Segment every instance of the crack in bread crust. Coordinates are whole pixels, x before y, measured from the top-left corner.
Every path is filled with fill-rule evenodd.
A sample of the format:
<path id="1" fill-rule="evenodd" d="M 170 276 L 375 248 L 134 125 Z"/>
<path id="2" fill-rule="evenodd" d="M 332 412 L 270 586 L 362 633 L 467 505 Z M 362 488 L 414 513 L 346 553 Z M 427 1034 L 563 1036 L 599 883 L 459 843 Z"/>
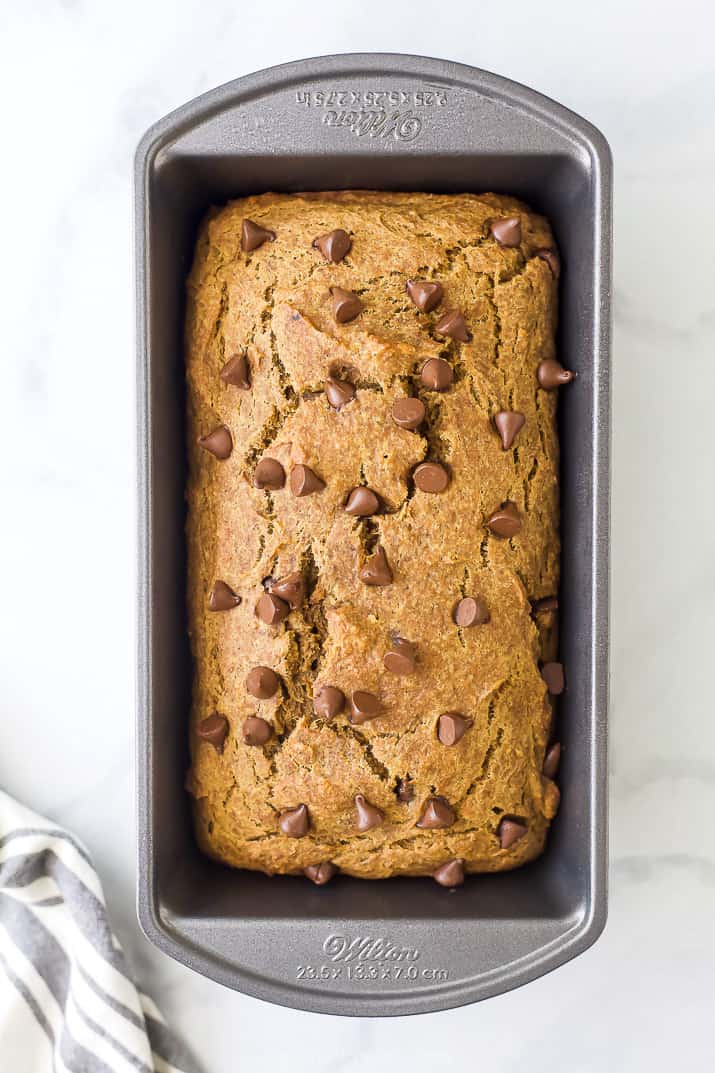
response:
<path id="1" fill-rule="evenodd" d="M 261 195 L 212 211 L 203 224 L 188 285 L 187 350 L 189 446 L 188 523 L 190 634 L 195 667 L 192 727 L 214 710 L 226 715 L 231 729 L 222 753 L 193 735 L 190 778 L 199 841 L 204 851 L 235 866 L 291 873 L 328 859 L 346 873 L 364 877 L 428 874 L 450 857 L 464 857 L 467 872 L 514 868 L 541 853 L 553 807 L 553 788 L 540 774 L 553 716 L 538 662 L 556 657 L 554 616 L 532 619 L 529 601 L 558 592 L 558 445 L 555 426 L 556 393 L 539 391 L 534 371 L 541 360 L 555 355 L 556 285 L 547 263 L 534 252 L 554 245 L 547 222 L 511 198 L 467 195 L 344 193 L 325 195 Z M 376 693 L 384 706 L 380 717 L 356 727 L 343 712 L 328 724 L 313 712 L 313 691 L 321 685 Z M 299 569 L 307 581 L 306 600 L 276 627 L 265 626 L 253 612 L 267 581 Z M 278 459 L 288 476 L 292 465 L 309 465 L 327 485 L 321 493 L 296 499 L 287 487 L 269 492 L 253 488 L 253 470 L 264 455 Z M 409 277 L 442 281 L 445 297 L 437 310 L 423 315 L 405 295 Z M 311 240 L 337 226 L 352 234 L 353 248 L 340 264 L 324 263 Z M 407 677 L 389 673 L 381 659 L 397 635 L 417 644 L 416 671 Z M 342 510 L 347 492 L 364 483 L 379 493 L 383 510 L 371 519 L 353 519 Z M 401 395 L 418 396 L 426 406 L 426 421 L 414 433 L 397 427 L 389 416 L 393 401 Z M 410 473 L 423 460 L 445 464 L 451 483 L 441 496 L 417 491 Z M 429 796 L 444 796 L 458 813 L 453 827 L 430 831 L 415 827 Z M 484 523 L 507 499 L 517 504 L 524 528 L 511 540 L 498 540 Z M 274 698 L 258 701 L 245 691 L 246 674 L 257 664 L 273 667 L 283 683 Z M 357 577 L 359 566 L 379 543 L 394 575 L 390 586 L 366 586 Z M 451 621 L 455 602 L 468 594 L 481 597 L 490 609 L 489 623 L 465 629 Z M 365 309 L 353 322 L 335 324 L 329 288 L 336 285 L 360 294 Z M 222 463 L 195 446 L 198 437 L 222 422 L 232 431 L 233 454 Z M 491 420 L 499 409 L 518 409 L 527 419 L 512 449 L 504 452 Z M 455 746 L 442 746 L 436 735 L 437 718 L 444 711 L 460 711 L 473 723 Z M 500 246 L 489 235 L 490 219 L 519 213 L 523 241 L 517 250 Z M 308 835 L 295 840 L 279 833 L 277 814 L 305 802 L 312 818 Z M 438 335 L 433 327 L 448 307 L 462 310 L 473 337 L 467 344 Z M 448 360 L 455 378 L 446 392 L 429 391 L 419 373 L 429 356 Z M 221 365 L 238 351 L 247 355 L 251 387 L 243 391 L 219 381 Z M 245 255 L 239 245 L 244 217 L 275 230 L 276 240 Z M 243 597 L 240 606 L 222 614 L 208 611 L 208 592 L 220 578 Z M 267 719 L 275 733 L 262 749 L 244 745 L 240 727 L 251 714 Z M 328 405 L 322 388 L 328 375 L 351 380 L 357 392 L 338 412 Z M 381 826 L 358 833 L 353 799 L 358 792 L 385 814 Z M 523 818 L 529 833 L 504 851 L 495 832 L 502 814 Z M 398 801 L 394 787 L 408 774 L 416 791 L 410 803 Z"/>

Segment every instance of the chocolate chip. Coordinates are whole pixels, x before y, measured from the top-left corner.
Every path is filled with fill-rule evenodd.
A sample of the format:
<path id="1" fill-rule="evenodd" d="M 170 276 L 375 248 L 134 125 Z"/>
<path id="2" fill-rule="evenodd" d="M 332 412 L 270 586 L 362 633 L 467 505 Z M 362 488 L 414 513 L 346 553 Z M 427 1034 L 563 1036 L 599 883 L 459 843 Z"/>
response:
<path id="1" fill-rule="evenodd" d="M 244 219 L 242 223 L 241 242 L 241 247 L 244 252 L 250 252 L 259 247 L 268 240 L 274 241 L 276 237 L 275 232 L 265 228 L 249 219 Z"/>
<path id="2" fill-rule="evenodd" d="M 285 471 L 282 465 L 275 459 L 268 457 L 264 457 L 258 463 L 255 469 L 253 482 L 255 487 L 260 489 L 277 490 L 283 488 L 285 481 Z"/>
<path id="3" fill-rule="evenodd" d="M 487 525 L 491 532 L 497 537 L 503 539 L 511 538 L 521 530 L 522 526 L 522 521 L 518 510 L 515 504 L 511 502 L 506 502 L 501 508 L 493 513 L 487 521 Z"/>
<path id="4" fill-rule="evenodd" d="M 358 831 L 363 832 L 369 830 L 382 824 L 384 819 L 384 815 L 382 811 L 368 802 L 366 798 L 361 794 L 357 794 L 354 799 L 357 815 L 357 827 Z"/>
<path id="5" fill-rule="evenodd" d="M 226 611 L 234 608 L 241 603 L 241 597 L 234 592 L 224 581 L 217 580 L 214 584 L 209 597 L 209 609 L 214 612 Z"/>
<path id="6" fill-rule="evenodd" d="M 433 873 L 433 877 L 439 885 L 449 888 L 454 888 L 463 884 L 465 876 L 463 859 L 458 858 L 446 862 L 442 865 Z"/>
<path id="7" fill-rule="evenodd" d="M 243 354 L 235 354 L 223 367 L 219 375 L 221 380 L 228 384 L 245 390 L 250 388 L 250 372 L 248 362 L 246 358 Z"/>
<path id="8" fill-rule="evenodd" d="M 500 245 L 508 247 L 516 247 L 520 245 L 522 238 L 521 220 L 516 216 L 493 221 L 490 225 L 490 230 L 492 235 Z"/>
<path id="9" fill-rule="evenodd" d="M 270 593 L 264 593 L 259 599 L 256 605 L 255 611 L 258 618 L 268 625 L 276 625 L 283 621 L 290 614 L 290 607 L 288 603 Z"/>
<path id="10" fill-rule="evenodd" d="M 450 804 L 442 797 L 433 797 L 428 799 L 421 817 L 416 824 L 417 827 L 427 829 L 438 829 L 450 827 L 456 821 L 456 815 Z"/>
<path id="11" fill-rule="evenodd" d="M 310 822 L 310 818 L 308 810 L 305 804 L 299 804 L 298 806 L 284 811 L 280 814 L 278 822 L 280 829 L 287 837 L 298 838 L 305 836 L 309 830 Z"/>
<path id="12" fill-rule="evenodd" d="M 303 869 L 304 875 L 312 881 L 315 885 L 320 886 L 324 885 L 332 879 L 336 874 L 338 870 L 336 866 L 331 862 L 321 862 L 320 864 L 310 865 Z"/>
<path id="13" fill-rule="evenodd" d="M 229 430 L 225 425 L 220 425 L 207 435 L 199 438 L 198 443 L 199 445 L 220 460 L 225 460 L 231 455 L 233 446 L 231 434 Z"/>
<path id="14" fill-rule="evenodd" d="M 434 326 L 434 329 L 438 334 L 446 336 L 461 342 L 469 342 L 472 337 L 472 333 L 468 330 L 464 316 L 459 310 L 453 309 L 445 313 Z"/>
<path id="15" fill-rule="evenodd" d="M 379 511 L 380 507 L 380 502 L 376 493 L 369 488 L 364 486 L 359 486 L 351 490 L 346 500 L 344 508 L 347 513 L 356 517 L 367 517 L 373 515 Z"/>
<path id="16" fill-rule="evenodd" d="M 522 837 L 527 834 L 528 828 L 525 823 L 516 819 L 505 817 L 500 822 L 497 833 L 500 840 L 501 849 L 507 849 Z"/>
<path id="17" fill-rule="evenodd" d="M 367 559 L 358 572 L 359 579 L 365 584 L 371 586 L 384 586 L 392 583 L 393 575 L 383 548 L 379 545 L 372 555 Z"/>
<path id="18" fill-rule="evenodd" d="M 473 597 L 465 597 L 456 604 L 453 613 L 453 618 L 455 623 L 461 628 L 466 628 L 487 623 L 490 619 L 489 611 L 485 603 L 481 598 Z"/>
<path id="19" fill-rule="evenodd" d="M 502 445 L 504 450 L 510 449 L 517 435 L 525 424 L 525 417 L 522 413 L 514 411 L 501 411 L 494 416 L 494 423 L 502 441 Z"/>
<path id="20" fill-rule="evenodd" d="M 326 487 L 325 483 L 310 467 L 303 465 L 296 465 L 291 469 L 290 478 L 290 488 L 293 495 L 297 497 L 303 497 L 320 492 Z"/>
<path id="21" fill-rule="evenodd" d="M 413 473 L 414 482 L 417 488 L 422 491 L 428 493 L 441 493 L 445 491 L 449 483 L 449 475 L 446 469 L 441 465 L 437 463 L 426 462 L 418 465 Z"/>
<path id="22" fill-rule="evenodd" d="M 408 295 L 412 301 L 422 312 L 427 313 L 432 311 L 441 301 L 444 293 L 442 284 L 435 281 L 419 281 L 407 280 L 406 289 Z"/>
<path id="23" fill-rule="evenodd" d="M 247 746 L 258 747 L 265 745 L 271 739 L 273 731 L 271 725 L 265 720 L 256 716 L 250 716 L 244 722 L 242 728 L 243 741 Z"/>
<path id="24" fill-rule="evenodd" d="M 325 390 L 326 396 L 331 407 L 338 411 L 355 397 L 355 388 L 351 382 L 329 377 L 325 383 Z"/>
<path id="25" fill-rule="evenodd" d="M 399 427 L 410 430 L 414 430 L 421 424 L 425 417 L 426 411 L 425 407 L 420 399 L 408 397 L 402 397 L 395 400 L 393 404 L 391 413 L 394 421 Z"/>
<path id="26" fill-rule="evenodd" d="M 410 675 L 416 672 L 416 663 L 417 645 L 404 639 L 397 638 L 383 658 L 383 663 L 386 669 L 397 675 Z"/>
<path id="27" fill-rule="evenodd" d="M 360 725 L 373 719 L 380 715 L 382 711 L 382 707 L 380 701 L 377 696 L 366 691 L 359 690 L 352 693 L 350 700 L 350 707 L 349 720 L 352 724 Z"/>
<path id="28" fill-rule="evenodd" d="M 345 696 L 339 689 L 333 686 L 327 685 L 321 687 L 314 696 L 313 705 L 315 714 L 319 717 L 329 721 L 342 712 L 345 704 Z"/>
<path id="29" fill-rule="evenodd" d="M 340 262 L 349 252 L 352 245 L 352 241 L 349 235 L 345 230 L 339 228 L 317 238 L 312 243 L 313 247 L 319 249 L 326 261 L 334 263 Z"/>
<path id="30" fill-rule="evenodd" d="M 337 323 L 345 323 L 353 320 L 363 311 L 364 305 L 358 296 L 352 292 L 339 287 L 331 287 L 330 292 L 333 298 L 333 314 Z"/>
<path id="31" fill-rule="evenodd" d="M 539 364 L 537 371 L 537 379 L 540 386 L 546 390 L 552 390 L 570 382 L 576 377 L 577 373 L 565 369 L 559 362 L 553 359 L 546 359 Z"/>
<path id="32" fill-rule="evenodd" d="M 560 259 L 558 253 L 553 249 L 544 248 L 535 251 L 535 255 L 545 261 L 548 265 L 554 278 L 558 279 L 560 275 Z"/>
<path id="33" fill-rule="evenodd" d="M 404 778 L 398 778 L 395 791 L 398 800 L 402 803 L 409 803 L 414 799 L 415 793 L 413 781 L 408 777 Z"/>
<path id="34" fill-rule="evenodd" d="M 440 715 L 437 725 L 437 735 L 440 742 L 446 746 L 452 746 L 459 742 L 464 735 L 473 725 L 473 720 L 465 717 L 456 712 L 448 712 Z"/>
<path id="35" fill-rule="evenodd" d="M 268 591 L 272 594 L 287 602 L 294 611 L 304 602 L 306 591 L 305 580 L 301 572 L 295 571 L 280 579 L 269 582 Z"/>
<path id="36" fill-rule="evenodd" d="M 559 606 L 559 602 L 557 596 L 549 596 L 538 599 L 532 601 L 532 612 L 537 615 L 543 613 L 554 612 L 558 610 Z"/>
<path id="37" fill-rule="evenodd" d="M 429 389 L 441 392 L 446 391 L 453 382 L 454 378 L 454 374 L 452 366 L 448 362 L 441 358 L 431 358 L 426 361 L 421 370 L 420 377 L 423 384 Z"/>
<path id="38" fill-rule="evenodd" d="M 249 694 L 258 699 L 268 699 L 274 696 L 278 690 L 280 685 L 280 681 L 274 670 L 265 666 L 256 666 L 251 669 L 248 674 L 246 680 L 246 688 Z"/>
<path id="39" fill-rule="evenodd" d="M 196 732 L 198 737 L 214 746 L 217 752 L 222 753 L 226 737 L 227 737 L 229 728 L 228 720 L 223 716 L 217 713 L 213 713 L 201 721 L 196 728 Z"/>
<path id="40" fill-rule="evenodd" d="M 561 746 L 558 741 L 550 746 L 546 753 L 543 764 L 542 771 L 543 775 L 551 779 L 555 779 L 559 767 L 561 754 Z"/>
<path id="41" fill-rule="evenodd" d="M 550 695 L 559 695 L 563 692 L 565 687 L 564 670 L 563 665 L 559 662 L 545 662 L 541 668 L 541 675 L 547 686 L 548 691 Z"/>

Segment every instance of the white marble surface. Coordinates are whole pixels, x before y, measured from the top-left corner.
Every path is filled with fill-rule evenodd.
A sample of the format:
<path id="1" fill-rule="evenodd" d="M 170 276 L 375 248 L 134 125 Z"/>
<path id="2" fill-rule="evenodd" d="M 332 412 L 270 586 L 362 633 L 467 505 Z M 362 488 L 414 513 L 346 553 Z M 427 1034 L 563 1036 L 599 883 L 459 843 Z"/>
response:
<path id="1" fill-rule="evenodd" d="M 90 847 L 105 883 L 117 928 L 143 984 L 194 1047 L 208 1073 L 354 1071 L 466 1069 L 560 1073 L 670 1073 L 674 1065 L 704 1068 L 715 1007 L 715 728 L 711 682 L 715 600 L 712 409 L 715 392 L 715 299 L 711 255 L 715 234 L 711 203 L 715 165 L 715 21 L 710 3 L 514 1 L 496 8 L 460 0 L 437 8 L 432 0 L 312 6 L 281 0 L 261 5 L 181 0 L 122 4 L 9 0 L 2 9 L 2 168 L 0 520 L 0 781 L 10 792 L 76 830 Z M 612 877 L 610 923 L 596 946 L 576 961 L 517 992 L 462 1010 L 410 1019 L 354 1021 L 286 1011 L 224 990 L 162 957 L 141 936 L 135 922 L 132 771 L 134 504 L 131 160 L 136 141 L 151 121 L 207 88 L 253 69 L 305 55 L 358 49 L 439 54 L 494 70 L 541 89 L 593 120 L 610 139 L 616 160 L 612 684 Z M 23 1073 L 22 1055 L 2 1055 L 2 1068 Z"/>

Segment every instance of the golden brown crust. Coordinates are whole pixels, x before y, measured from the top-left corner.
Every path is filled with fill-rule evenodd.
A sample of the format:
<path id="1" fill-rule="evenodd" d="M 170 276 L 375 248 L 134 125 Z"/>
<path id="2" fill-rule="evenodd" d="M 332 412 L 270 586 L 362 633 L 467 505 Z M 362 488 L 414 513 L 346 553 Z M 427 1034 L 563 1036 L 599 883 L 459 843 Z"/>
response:
<path id="1" fill-rule="evenodd" d="M 558 592 L 558 446 L 555 425 L 556 393 L 538 388 L 535 367 L 555 353 L 556 284 L 548 263 L 535 251 L 554 246 L 547 222 L 513 199 L 498 196 L 348 193 L 262 196 L 237 201 L 206 218 L 188 285 L 189 478 L 189 615 L 195 674 L 190 792 L 195 796 L 198 839 L 206 852 L 232 865 L 274 872 L 299 872 L 309 865 L 332 860 L 343 872 L 362 877 L 430 874 L 447 860 L 463 857 L 466 872 L 511 869 L 540 854 L 559 794 L 541 772 L 552 712 L 538 663 L 555 655 L 554 614 L 532 617 L 529 600 Z M 376 719 L 353 727 L 344 711 L 329 723 L 313 715 L 313 689 L 325 684 L 378 694 L 385 711 Z M 309 466 L 326 483 L 323 492 L 303 497 L 253 488 L 253 470 L 266 452 L 289 470 L 298 463 Z M 300 570 L 308 581 L 308 598 L 278 626 L 266 626 L 253 613 L 266 581 Z M 415 491 L 410 473 L 424 458 L 446 464 L 451 481 L 442 495 Z M 417 394 L 427 406 L 426 422 L 415 432 L 398 427 L 390 416 L 395 397 Z M 349 490 L 364 483 L 380 494 L 384 511 L 366 521 L 342 510 Z M 404 292 L 407 279 L 438 279 L 446 290 L 440 306 L 423 314 Z M 382 660 L 397 635 L 418 645 L 415 674 L 390 674 Z M 384 548 L 394 579 L 391 585 L 367 586 L 357 572 L 377 542 Z M 516 504 L 524 526 L 511 540 L 492 535 L 485 522 L 506 500 Z M 419 374 L 425 360 L 442 356 L 454 367 L 454 382 L 443 393 L 425 389 Z M 246 691 L 245 678 L 253 666 L 274 668 L 283 688 L 271 699 L 259 700 Z M 429 797 L 449 800 L 458 817 L 450 828 L 431 830 L 416 827 Z M 338 227 L 352 235 L 352 251 L 339 263 L 327 262 L 312 240 Z M 451 616 L 464 594 L 486 602 L 489 622 L 460 630 Z M 222 752 L 196 736 L 196 725 L 214 711 L 227 716 L 230 730 Z M 438 335 L 433 326 L 450 307 L 462 310 L 473 339 L 464 344 Z M 350 323 L 335 323 L 331 286 L 359 293 L 365 310 Z M 234 451 L 224 462 L 197 446 L 197 438 L 223 423 L 230 429 Z M 444 712 L 458 712 L 474 722 L 455 745 L 447 747 L 437 739 L 437 719 Z M 312 826 L 305 837 L 288 837 L 278 829 L 279 812 L 306 803 Z M 492 419 L 501 410 L 520 411 L 527 418 L 512 447 L 505 451 Z M 488 223 L 512 214 L 521 218 L 521 244 L 515 249 L 497 244 Z M 231 356 L 245 352 L 250 369 L 249 390 L 222 382 L 218 373 Z M 338 410 L 329 405 L 323 386 L 328 375 L 353 382 L 357 395 Z M 243 601 L 230 611 L 210 612 L 207 600 L 216 579 L 226 582 Z M 246 217 L 277 235 L 249 254 L 241 251 L 241 225 Z M 241 730 L 246 718 L 259 715 L 275 732 L 263 747 L 245 745 Z M 357 793 L 385 814 L 383 823 L 359 834 L 354 799 Z M 502 815 L 525 822 L 529 833 L 502 850 L 497 832 Z M 409 775 L 416 791 L 410 804 L 398 801 L 395 785 Z"/>

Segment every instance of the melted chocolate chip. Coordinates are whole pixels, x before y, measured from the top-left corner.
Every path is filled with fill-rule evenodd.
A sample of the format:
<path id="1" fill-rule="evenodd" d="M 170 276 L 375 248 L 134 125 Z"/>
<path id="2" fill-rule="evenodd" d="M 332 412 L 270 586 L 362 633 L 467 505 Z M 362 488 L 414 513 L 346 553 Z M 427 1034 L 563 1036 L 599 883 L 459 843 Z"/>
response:
<path id="1" fill-rule="evenodd" d="M 225 460 L 231 455 L 233 446 L 231 434 L 229 430 L 224 424 L 216 428 L 207 435 L 199 438 L 197 444 L 213 455 L 219 460 Z"/>
<path id="2" fill-rule="evenodd" d="M 264 593 L 257 602 L 255 610 L 257 617 L 267 625 L 276 625 L 283 621 L 290 614 L 290 605 L 285 601 L 270 593 Z"/>
<path id="3" fill-rule="evenodd" d="M 285 481 L 285 471 L 282 465 L 275 459 L 268 457 L 264 457 L 258 463 L 255 469 L 253 483 L 256 488 L 268 490 L 278 490 L 284 487 Z"/>
<path id="4" fill-rule="evenodd" d="M 355 397 L 355 388 L 351 382 L 329 377 L 325 383 L 325 390 L 326 396 L 331 407 L 338 411 Z"/>
<path id="5" fill-rule="evenodd" d="M 444 887 L 450 888 L 454 888 L 463 884 L 465 876 L 463 859 L 458 858 L 446 862 L 442 865 L 432 874 L 437 883 Z"/>
<path id="6" fill-rule="evenodd" d="M 209 609 L 214 612 L 218 612 L 227 611 L 236 607 L 241 603 L 241 597 L 237 594 L 223 581 L 217 580 L 213 586 L 209 598 Z"/>
<path id="7" fill-rule="evenodd" d="M 467 327 L 465 319 L 460 310 L 452 309 L 443 315 L 434 326 L 435 332 L 461 342 L 470 342 L 472 335 Z"/>
<path id="8" fill-rule="evenodd" d="M 406 286 L 407 294 L 420 311 L 428 313 L 435 309 L 442 299 L 444 291 L 441 283 L 434 281 L 418 281 L 408 280 Z"/>
<path id="9" fill-rule="evenodd" d="M 481 598 L 473 597 L 465 597 L 456 604 L 453 613 L 453 617 L 455 624 L 461 628 L 466 628 L 488 623 L 490 619 L 489 611 L 485 603 Z"/>
<path id="10" fill-rule="evenodd" d="M 383 548 L 379 545 L 373 553 L 360 568 L 358 574 L 360 580 L 365 584 L 371 586 L 383 586 L 393 583 L 393 574 Z"/>
<path id="11" fill-rule="evenodd" d="M 320 492 L 326 487 L 325 483 L 310 467 L 303 465 L 296 465 L 291 469 L 290 478 L 290 488 L 293 495 L 297 497 L 303 497 Z"/>
<path id="12" fill-rule="evenodd" d="M 556 612 L 559 607 L 559 602 L 557 596 L 549 596 L 538 599 L 532 601 L 532 610 L 535 615 L 545 613 Z"/>
<path id="13" fill-rule="evenodd" d="M 519 216 L 492 221 L 490 229 L 492 235 L 500 245 L 508 247 L 517 247 L 520 245 L 522 238 L 521 222 Z"/>
<path id="14" fill-rule="evenodd" d="M 575 372 L 567 370 L 557 361 L 553 359 L 546 359 L 539 364 L 537 371 L 537 379 L 540 386 L 546 390 L 553 390 L 574 380 L 577 374 Z"/>
<path id="15" fill-rule="evenodd" d="M 454 379 L 454 372 L 452 367 L 448 362 L 441 358 L 431 358 L 426 361 L 421 370 L 420 377 L 423 384 L 426 388 L 440 392 L 446 391 L 451 385 Z"/>
<path id="16" fill-rule="evenodd" d="M 299 804 L 298 806 L 284 811 L 280 814 L 278 822 L 281 832 L 288 837 L 297 838 L 304 837 L 308 832 L 310 825 L 310 817 L 306 804 Z"/>
<path id="17" fill-rule="evenodd" d="M 547 686 L 548 691 L 550 695 L 559 695 L 563 692 L 565 687 L 564 670 L 563 665 L 559 662 L 545 662 L 541 668 L 541 675 Z"/>
<path id="18" fill-rule="evenodd" d="M 274 241 L 276 237 L 275 232 L 265 228 L 248 219 L 244 219 L 242 223 L 241 242 L 241 247 L 244 252 L 250 252 L 261 246 L 267 241 Z"/>
<path id="19" fill-rule="evenodd" d="M 198 737 L 212 745 L 218 753 L 222 753 L 226 737 L 227 737 L 229 728 L 228 720 L 223 716 L 217 713 L 214 713 L 204 719 L 197 725 L 196 732 Z"/>
<path id="20" fill-rule="evenodd" d="M 370 692 L 359 690 L 352 693 L 350 700 L 350 704 L 349 721 L 355 725 L 360 725 L 377 717 L 382 713 L 382 707 L 379 698 Z"/>
<path id="21" fill-rule="evenodd" d="M 512 537 L 518 533 L 522 527 L 522 521 L 518 510 L 515 504 L 511 502 L 506 502 L 501 508 L 493 513 L 487 521 L 487 525 L 493 535 L 501 539 L 507 539 Z"/>
<path id="22" fill-rule="evenodd" d="M 360 298 L 352 292 L 336 286 L 329 289 L 333 299 L 333 313 L 335 320 L 339 323 L 346 323 L 356 318 L 364 309 L 364 305 Z"/>
<path id="23" fill-rule="evenodd" d="M 514 818 L 504 817 L 500 823 L 497 831 L 500 843 L 502 849 L 507 849 L 522 837 L 527 834 L 528 828 L 524 822 Z"/>
<path id="24" fill-rule="evenodd" d="M 340 262 L 349 252 L 352 245 L 352 241 L 349 235 L 345 230 L 339 228 L 317 238 L 312 243 L 313 247 L 319 249 L 325 260 L 329 262 L 336 263 Z"/>
<path id="25" fill-rule="evenodd" d="M 384 819 L 384 815 L 382 811 L 373 805 L 361 794 L 357 794 L 354 799 L 357 815 L 357 827 L 358 831 L 363 832 L 367 831 L 382 824 Z"/>
<path id="26" fill-rule="evenodd" d="M 464 735 L 473 725 L 473 720 L 465 717 L 456 712 L 448 712 L 440 715 L 437 726 L 437 732 L 438 740 L 445 746 L 452 746 L 459 742 Z"/>
<path id="27" fill-rule="evenodd" d="M 553 780 L 557 774 L 560 762 L 561 754 L 561 746 L 558 741 L 549 747 L 546 753 L 543 764 L 542 771 L 543 775 Z"/>
<path id="28" fill-rule="evenodd" d="M 380 507 L 380 502 L 378 497 L 374 491 L 367 487 L 361 486 L 352 489 L 347 498 L 344 508 L 347 513 L 356 517 L 367 517 L 373 515 L 379 511 Z"/>
<path id="29" fill-rule="evenodd" d="M 304 602 L 306 591 L 305 580 L 301 572 L 295 571 L 282 578 L 269 583 L 268 591 L 272 594 L 287 602 L 294 611 Z"/>
<path id="30" fill-rule="evenodd" d="M 548 265 L 554 278 L 558 279 L 560 275 L 560 259 L 558 253 L 553 249 L 544 248 L 535 251 L 535 255 L 545 261 Z"/>
<path id="31" fill-rule="evenodd" d="M 419 490 L 428 493 L 441 493 L 445 491 L 449 483 L 449 475 L 446 469 L 439 463 L 425 462 L 418 465 L 413 473 L 414 483 Z"/>
<path id="32" fill-rule="evenodd" d="M 525 417 L 522 413 L 515 411 L 501 411 L 494 416 L 494 423 L 502 441 L 502 446 L 505 451 L 511 448 L 516 437 L 525 424 Z"/>
<path id="33" fill-rule="evenodd" d="M 407 397 L 401 397 L 394 401 L 391 412 L 393 421 L 400 427 L 409 430 L 414 430 L 421 424 L 425 417 L 426 411 L 425 407 L 421 400 L 417 398 Z"/>
<path id="34" fill-rule="evenodd" d="M 256 716 L 250 716 L 244 722 L 242 728 L 242 734 L 244 743 L 248 746 L 253 747 L 260 747 L 266 744 L 272 736 L 273 731 L 271 725 L 265 720 Z"/>
<path id="35" fill-rule="evenodd" d="M 404 778 L 398 778 L 395 791 L 397 799 L 402 803 L 409 803 L 414 799 L 415 793 L 413 781 L 408 777 Z"/>
<path id="36" fill-rule="evenodd" d="M 313 704 L 315 714 L 319 717 L 329 721 L 342 712 L 345 704 L 345 696 L 339 689 L 333 686 L 327 685 L 319 688 L 314 697 Z"/>
<path id="37" fill-rule="evenodd" d="M 250 372 L 247 358 L 242 354 L 235 354 L 223 367 L 219 375 L 221 380 L 227 384 L 246 390 L 250 388 Z"/>
<path id="38" fill-rule="evenodd" d="M 415 826 L 425 829 L 440 829 L 449 827 L 454 824 L 456 817 L 453 807 L 442 797 L 431 797 L 427 801 L 421 817 Z"/>
<path id="39" fill-rule="evenodd" d="M 397 675 L 410 675 L 415 673 L 417 648 L 415 644 L 403 639 L 397 638 L 383 658 L 383 663 L 386 669 Z"/>
<path id="40" fill-rule="evenodd" d="M 320 886 L 324 885 L 332 879 L 336 874 L 338 870 L 336 866 L 331 862 L 321 862 L 321 863 L 307 866 L 303 871 L 305 876 L 311 880 L 315 885 Z"/>
<path id="41" fill-rule="evenodd" d="M 248 674 L 246 680 L 246 688 L 249 694 L 258 699 L 268 699 L 274 696 L 277 692 L 280 685 L 280 681 L 274 670 L 265 666 L 256 666 L 251 669 Z"/>

